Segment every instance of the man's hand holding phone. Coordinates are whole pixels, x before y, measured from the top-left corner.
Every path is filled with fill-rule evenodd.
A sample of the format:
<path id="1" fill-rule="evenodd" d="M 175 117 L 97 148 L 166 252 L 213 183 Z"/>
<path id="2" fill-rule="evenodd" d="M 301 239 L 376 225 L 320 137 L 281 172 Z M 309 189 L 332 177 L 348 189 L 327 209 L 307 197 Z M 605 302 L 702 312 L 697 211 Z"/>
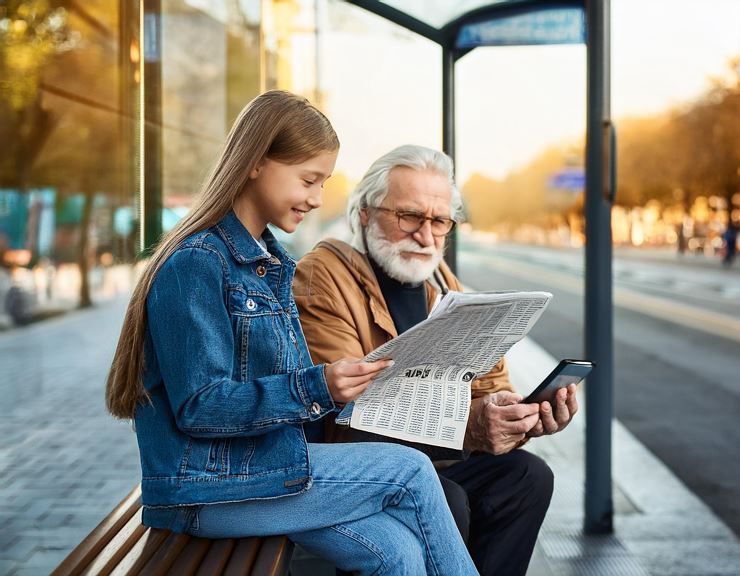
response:
<path id="1" fill-rule="evenodd" d="M 552 401 L 546 400 L 540 403 L 540 419 L 529 431 L 525 436 L 532 437 L 536 437 L 553 434 L 562 430 L 568 425 L 578 410 L 578 404 L 576 394 L 576 384 L 572 383 L 567 386 L 557 390 Z"/>
<path id="2" fill-rule="evenodd" d="M 562 360 L 548 376 L 528 397 L 523 400 L 524 403 L 538 403 L 540 407 L 540 419 L 527 434 L 528 437 L 537 437 L 556 433 L 565 428 L 570 422 L 578 409 L 576 390 L 577 385 L 593 368 L 593 362 L 574 360 Z"/>

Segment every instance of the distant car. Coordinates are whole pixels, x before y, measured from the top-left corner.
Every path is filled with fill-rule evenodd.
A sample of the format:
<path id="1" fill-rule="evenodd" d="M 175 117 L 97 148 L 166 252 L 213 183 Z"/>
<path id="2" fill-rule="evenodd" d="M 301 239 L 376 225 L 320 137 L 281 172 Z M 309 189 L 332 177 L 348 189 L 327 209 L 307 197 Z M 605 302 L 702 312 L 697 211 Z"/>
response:
<path id="1" fill-rule="evenodd" d="M 28 275 L 22 272 L 14 277 L 8 269 L 4 268 L 0 268 L 0 303 L 2 306 L 0 313 L 7 316 L 14 325 L 22 325 L 28 323 L 32 318 L 36 306 L 37 300 L 33 282 L 26 282 L 30 279 L 30 271 L 24 270 Z"/>

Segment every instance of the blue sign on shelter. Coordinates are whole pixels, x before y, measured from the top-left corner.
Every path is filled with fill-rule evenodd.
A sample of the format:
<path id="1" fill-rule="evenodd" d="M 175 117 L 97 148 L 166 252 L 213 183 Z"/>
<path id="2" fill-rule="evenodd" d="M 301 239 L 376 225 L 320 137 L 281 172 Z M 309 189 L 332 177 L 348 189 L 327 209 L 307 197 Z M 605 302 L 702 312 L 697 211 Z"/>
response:
<path id="1" fill-rule="evenodd" d="M 584 190 L 585 186 L 585 174 L 583 168 L 579 167 L 567 168 L 550 176 L 547 184 L 549 189 L 576 192 L 580 192 Z"/>
<path id="2" fill-rule="evenodd" d="M 585 15 L 583 9 L 578 7 L 560 7 L 539 8 L 518 14 L 466 24 L 460 28 L 456 41 L 456 48 L 472 48 L 480 46 L 507 46 L 561 44 L 576 44 L 585 43 L 586 39 Z"/>

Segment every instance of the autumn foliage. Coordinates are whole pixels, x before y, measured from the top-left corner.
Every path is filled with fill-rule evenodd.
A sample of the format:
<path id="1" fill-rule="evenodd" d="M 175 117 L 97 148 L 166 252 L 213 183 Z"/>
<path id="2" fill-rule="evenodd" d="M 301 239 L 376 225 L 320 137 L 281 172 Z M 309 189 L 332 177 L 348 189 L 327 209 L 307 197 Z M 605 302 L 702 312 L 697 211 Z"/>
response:
<path id="1" fill-rule="evenodd" d="M 695 212 L 703 207 L 725 225 L 728 217 L 740 222 L 740 56 L 728 62 L 726 77 L 712 80 L 712 86 L 697 100 L 655 116 L 617 120 L 618 145 L 616 206 L 627 210 L 646 207 L 657 208 L 660 214 L 677 211 L 689 218 L 704 218 Z M 569 166 L 583 166 L 583 143 L 554 147 L 541 154 L 523 169 L 510 174 L 502 182 L 475 173 L 463 185 L 470 223 L 477 229 L 489 229 L 511 234 L 522 226 L 552 227 L 572 224 L 573 219 L 582 218 L 583 192 L 557 190 L 552 187 L 551 176 Z"/>

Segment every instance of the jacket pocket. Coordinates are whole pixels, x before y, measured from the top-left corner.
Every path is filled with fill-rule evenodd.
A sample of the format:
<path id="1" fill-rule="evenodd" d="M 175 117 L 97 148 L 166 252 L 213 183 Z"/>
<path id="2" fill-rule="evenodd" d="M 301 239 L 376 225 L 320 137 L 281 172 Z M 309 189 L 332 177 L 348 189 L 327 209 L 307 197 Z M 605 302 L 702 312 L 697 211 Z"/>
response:
<path id="1" fill-rule="evenodd" d="M 287 335 L 282 325 L 283 312 L 275 299 L 266 295 L 234 289 L 229 295 L 229 311 L 233 323 L 237 357 L 235 361 L 241 381 L 246 382 L 258 377 L 285 372 L 287 368 L 285 356 L 286 350 Z"/>
<path id="2" fill-rule="evenodd" d="M 280 320 L 279 315 L 254 317 L 245 316 L 237 317 L 236 340 L 239 344 L 237 351 L 238 356 L 237 363 L 241 380 L 247 382 L 255 378 L 287 372 L 289 368 L 286 353 L 286 332 L 280 328 Z"/>

